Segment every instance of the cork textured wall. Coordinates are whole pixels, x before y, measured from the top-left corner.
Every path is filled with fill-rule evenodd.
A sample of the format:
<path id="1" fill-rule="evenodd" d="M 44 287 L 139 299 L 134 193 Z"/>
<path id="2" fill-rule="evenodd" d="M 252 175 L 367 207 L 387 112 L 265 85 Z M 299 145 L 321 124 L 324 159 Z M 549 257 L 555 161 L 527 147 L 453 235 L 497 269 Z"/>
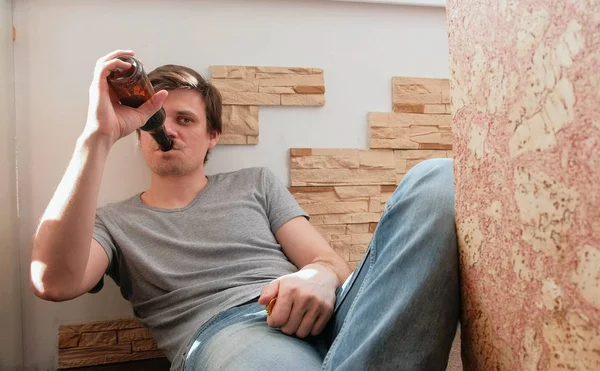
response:
<path id="1" fill-rule="evenodd" d="M 463 286 L 463 352 L 467 370 L 600 370 L 600 73 L 600 3 L 593 1 L 502 0 L 498 1 L 450 0 L 447 7 L 450 55 L 458 230 Z"/>

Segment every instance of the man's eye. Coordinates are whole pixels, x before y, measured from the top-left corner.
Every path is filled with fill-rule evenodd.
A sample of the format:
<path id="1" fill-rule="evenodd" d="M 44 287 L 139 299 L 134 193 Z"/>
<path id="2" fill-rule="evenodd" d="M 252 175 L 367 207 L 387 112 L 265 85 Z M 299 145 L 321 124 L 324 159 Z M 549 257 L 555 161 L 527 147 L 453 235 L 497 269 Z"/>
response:
<path id="1" fill-rule="evenodd" d="M 192 120 L 190 118 L 186 117 L 180 117 L 178 121 L 179 121 L 180 124 L 185 125 L 186 125 L 192 122 Z"/>

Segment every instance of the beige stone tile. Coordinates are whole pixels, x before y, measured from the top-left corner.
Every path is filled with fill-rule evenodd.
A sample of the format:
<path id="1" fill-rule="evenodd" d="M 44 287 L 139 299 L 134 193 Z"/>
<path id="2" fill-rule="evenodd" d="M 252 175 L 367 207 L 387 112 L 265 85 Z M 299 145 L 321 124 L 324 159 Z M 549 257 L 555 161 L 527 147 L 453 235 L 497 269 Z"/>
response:
<path id="1" fill-rule="evenodd" d="M 394 77 L 392 80 L 393 88 L 393 104 L 438 104 L 442 103 L 442 87 L 443 79 L 427 78 Z"/>
<path id="2" fill-rule="evenodd" d="M 281 106 L 321 106 L 325 105 L 325 94 L 281 94 Z"/>
<path id="3" fill-rule="evenodd" d="M 281 99 L 279 94 L 274 94 L 255 92 L 237 92 L 225 91 L 221 92 L 222 98 L 222 103 L 225 105 L 240 105 L 263 106 L 276 106 L 281 105 Z"/>
<path id="4" fill-rule="evenodd" d="M 395 169 L 304 169 L 291 169 L 291 186 L 298 186 L 341 185 L 364 185 L 395 184 Z"/>

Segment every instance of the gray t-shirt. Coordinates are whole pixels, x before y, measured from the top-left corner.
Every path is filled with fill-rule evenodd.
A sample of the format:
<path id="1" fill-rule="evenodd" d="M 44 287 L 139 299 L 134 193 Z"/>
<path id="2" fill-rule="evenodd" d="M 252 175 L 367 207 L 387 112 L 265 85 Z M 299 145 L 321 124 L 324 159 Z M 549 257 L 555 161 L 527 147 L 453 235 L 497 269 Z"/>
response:
<path id="1" fill-rule="evenodd" d="M 135 314 L 151 331 L 160 348 L 171 362 L 173 370 L 180 368 L 193 335 L 201 325 L 219 312 L 244 303 L 259 296 L 262 287 L 280 276 L 296 272 L 297 268 L 288 260 L 274 236 L 275 231 L 292 218 L 299 216 L 309 218 L 282 183 L 267 168 L 250 168 L 233 172 L 208 176 L 208 183 L 186 207 L 178 209 L 163 209 L 146 206 L 141 200 L 140 194 L 121 202 L 107 205 L 97 210 L 93 238 L 101 244 L 109 258 L 108 274 L 119 286 L 123 297 L 131 303 Z M 102 280 L 92 293 L 102 288 Z"/>

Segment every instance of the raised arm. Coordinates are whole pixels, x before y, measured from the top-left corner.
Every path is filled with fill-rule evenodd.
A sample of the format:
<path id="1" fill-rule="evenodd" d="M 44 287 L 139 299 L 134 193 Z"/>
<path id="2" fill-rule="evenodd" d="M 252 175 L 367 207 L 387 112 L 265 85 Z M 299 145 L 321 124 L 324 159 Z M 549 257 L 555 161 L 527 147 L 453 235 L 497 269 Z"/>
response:
<path id="1" fill-rule="evenodd" d="M 161 107 L 167 93 L 163 91 L 157 93 L 153 98 L 137 109 L 120 105 L 116 98 L 109 89 L 107 78 L 111 71 L 118 68 L 128 69 L 131 65 L 115 58 L 121 55 L 133 55 L 132 51 L 115 51 L 99 59 L 96 65 L 94 76 L 89 92 L 88 118 L 83 133 L 78 138 L 72 158 L 63 177 L 42 217 L 34 237 L 31 259 L 30 274 L 31 287 L 34 293 L 41 298 L 53 301 L 69 300 L 87 292 L 95 286 L 102 277 L 109 263 L 108 258 L 100 244 L 92 239 L 98 196 L 103 170 L 111 147 L 117 140 L 128 135 L 141 126 Z"/>

